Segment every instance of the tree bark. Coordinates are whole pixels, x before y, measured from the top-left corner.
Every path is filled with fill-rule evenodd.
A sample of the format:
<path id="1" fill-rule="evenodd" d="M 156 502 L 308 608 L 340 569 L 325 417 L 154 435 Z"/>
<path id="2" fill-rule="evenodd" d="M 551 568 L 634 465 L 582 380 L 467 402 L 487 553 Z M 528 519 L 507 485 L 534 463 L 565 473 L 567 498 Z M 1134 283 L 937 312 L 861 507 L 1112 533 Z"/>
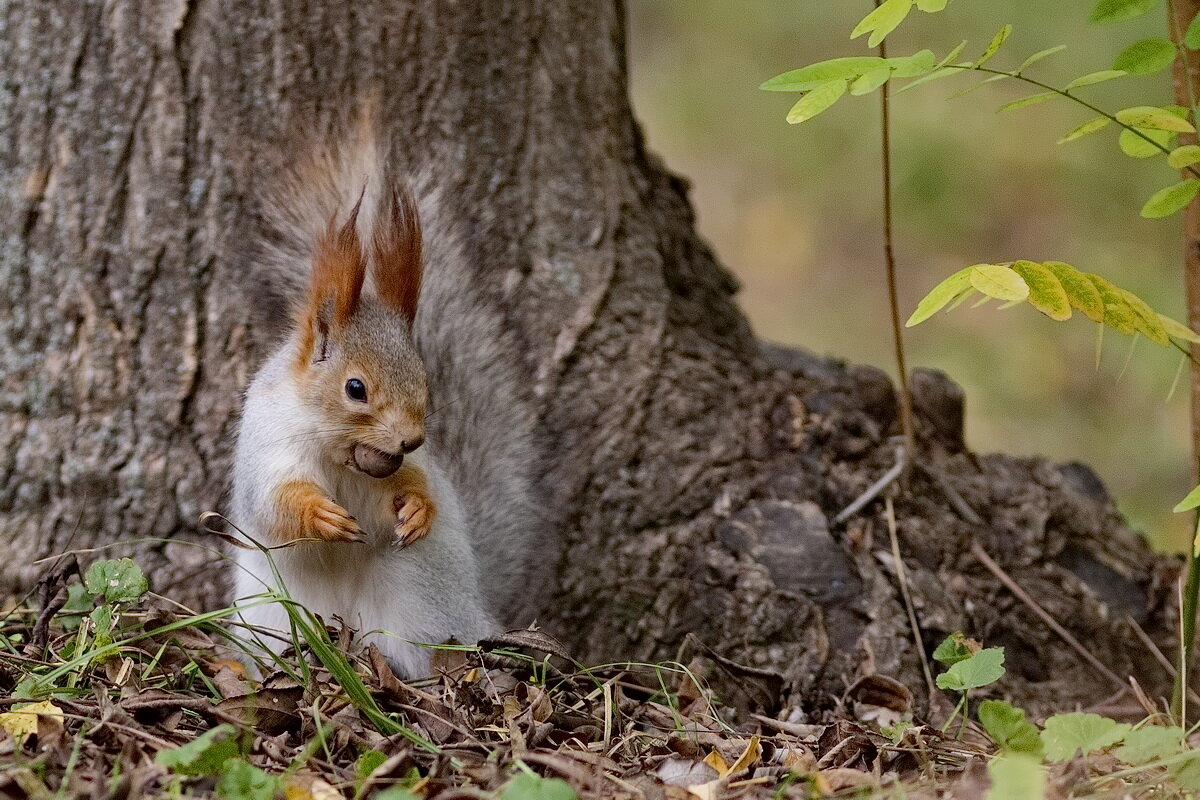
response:
<path id="1" fill-rule="evenodd" d="M 218 507 L 226 479 L 231 428 L 265 322 L 250 310 L 244 276 L 255 189 L 279 158 L 297 108 L 332 114 L 380 85 L 389 123 L 412 158 L 439 164 L 442 188 L 462 211 L 481 277 L 496 287 L 511 325 L 528 345 L 523 369 L 536 389 L 562 550 L 545 555 L 542 623 L 587 660 L 707 657 L 714 681 L 732 675 L 746 705 L 825 704 L 860 673 L 884 672 L 919 686 L 920 654 L 909 631 L 879 502 L 837 527 L 829 520 L 892 465 L 896 396 L 883 373 L 760 344 L 732 300 L 737 285 L 695 233 L 685 183 L 648 155 L 628 102 L 621 3 L 556 0 L 360 0 L 354 3 L 228 0 L 3 2 L 0 160 L 3 420 L 0 437 L 3 590 L 16 595 L 32 585 L 45 555 L 115 543 L 147 567 L 158 591 L 207 606 L 221 599 L 213 541 L 196 536 L 198 513 Z M 931 372 L 913 379 L 925 466 L 897 502 L 898 530 L 925 651 L 956 628 L 1008 648 L 1009 691 L 1059 702 L 1091 702 L 1111 689 L 971 554 L 976 543 L 1116 672 L 1158 687 L 1164 677 L 1127 623 L 1130 616 L 1169 643 L 1172 564 L 1152 556 L 1121 523 L 1101 485 L 1085 468 L 965 452 L 958 389 Z"/>

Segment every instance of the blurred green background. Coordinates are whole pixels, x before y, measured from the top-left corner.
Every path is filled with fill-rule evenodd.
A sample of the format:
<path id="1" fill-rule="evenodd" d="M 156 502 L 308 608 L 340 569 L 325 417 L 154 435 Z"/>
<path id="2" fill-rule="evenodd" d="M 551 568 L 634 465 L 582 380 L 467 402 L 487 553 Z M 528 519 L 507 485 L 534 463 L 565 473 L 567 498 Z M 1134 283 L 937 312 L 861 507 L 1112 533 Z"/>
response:
<path id="1" fill-rule="evenodd" d="M 880 233 L 878 97 L 846 98 L 831 110 L 800 127 L 783 120 L 796 96 L 761 92 L 757 84 L 775 74 L 830 57 L 871 54 L 864 38 L 851 42 L 848 33 L 873 4 L 868 0 L 629 0 L 631 93 L 650 146 L 673 170 L 690 178 L 701 231 L 744 286 L 739 300 L 761 337 L 892 369 Z M 1064 99 L 997 115 L 999 105 L 1038 90 L 1012 80 L 954 99 L 948 97 L 982 79 L 974 73 L 929 84 L 896 97 L 893 108 L 897 238 L 903 315 L 938 281 L 969 263 L 1018 259 L 1061 260 L 1100 274 L 1142 296 L 1158 310 L 1183 319 L 1181 219 L 1143 221 L 1137 212 L 1155 190 L 1178 179 L 1162 158 L 1137 162 L 1119 152 L 1114 129 L 1059 147 L 1058 137 L 1094 115 Z M 1189 487 L 1185 378 L 1168 398 L 1181 357 L 1141 340 L 1127 364 L 1130 338 L 1107 332 L 1100 369 L 1095 369 L 1095 327 L 1081 317 L 1055 324 L 1026 306 L 1000 312 L 993 306 L 939 316 L 906 334 L 911 364 L 941 368 L 964 386 L 968 400 L 968 442 L 975 449 L 1085 461 L 1104 479 L 1127 517 L 1161 547 L 1180 548 L 1188 541 L 1187 520 L 1169 511 Z M 1014 23 L 1015 33 L 991 66 L 1010 70 L 1035 51 L 1065 42 L 1069 49 L 1035 66 L 1029 74 L 1058 86 L 1081 74 L 1107 68 L 1126 44 L 1166 32 L 1165 10 L 1125 23 L 1094 27 L 1086 22 L 1092 2 L 957 0 L 941 15 L 916 14 L 889 38 L 890 55 L 906 55 L 927 46 L 940 56 L 968 38 L 967 58 L 981 50 L 1004 23 Z M 1169 74 L 1124 79 L 1080 91 L 1105 109 L 1172 102 Z"/>

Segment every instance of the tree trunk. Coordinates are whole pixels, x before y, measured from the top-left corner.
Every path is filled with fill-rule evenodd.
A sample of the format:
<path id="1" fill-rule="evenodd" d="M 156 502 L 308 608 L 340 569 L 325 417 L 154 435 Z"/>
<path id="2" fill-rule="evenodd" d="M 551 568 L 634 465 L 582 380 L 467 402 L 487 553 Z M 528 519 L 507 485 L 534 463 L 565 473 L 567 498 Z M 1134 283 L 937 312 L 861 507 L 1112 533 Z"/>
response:
<path id="1" fill-rule="evenodd" d="M 737 285 L 695 233 L 685 185 L 647 153 L 628 103 L 621 4 L 564 0 L 360 0 L 354 3 L 210 0 L 22 3 L 6 0 L 0 17 L 4 84 L 0 89 L 3 315 L 0 319 L 4 424 L 0 431 L 5 593 L 25 591 L 41 570 L 35 559 L 67 550 L 117 543 L 148 567 L 158 591 L 201 605 L 220 600 L 213 541 L 196 536 L 198 513 L 218 507 L 226 483 L 230 430 L 264 324 L 250 310 L 243 278 L 253 196 L 265 169 L 287 155 L 285 121 L 303 107 L 333 113 L 380 85 L 387 118 L 412 157 L 440 164 L 442 187 L 464 211 L 473 252 L 527 348 L 526 370 L 538 396 L 562 552 L 545 555 L 542 623 L 587 659 L 664 659 L 694 652 L 763 693 L 746 701 L 765 707 L 827 698 L 861 673 L 884 672 L 919 686 L 920 662 L 902 602 L 880 501 L 836 527 L 829 520 L 892 465 L 896 398 L 884 373 L 761 345 L 732 301 Z M 1074 654 L 979 561 L 975 542 L 1114 671 L 1158 687 L 1164 676 L 1128 626 L 1130 615 L 1168 642 L 1171 565 L 1153 557 L 1123 528 L 1099 482 L 1084 468 L 963 452 L 958 389 L 930 372 L 914 380 L 925 464 L 896 504 L 898 534 L 925 649 L 956 628 L 1007 648 L 1010 691 L 1089 703 L 1117 687 Z M 877 313 L 866 297 L 858 313 Z"/>

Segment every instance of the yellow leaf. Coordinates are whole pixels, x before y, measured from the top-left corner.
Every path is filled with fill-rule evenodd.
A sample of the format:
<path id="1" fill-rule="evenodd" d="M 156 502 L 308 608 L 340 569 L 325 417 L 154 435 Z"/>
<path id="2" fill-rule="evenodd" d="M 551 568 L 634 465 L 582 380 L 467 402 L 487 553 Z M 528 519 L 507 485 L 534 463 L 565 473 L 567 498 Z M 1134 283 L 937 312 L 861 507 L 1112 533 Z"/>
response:
<path id="1" fill-rule="evenodd" d="M 343 795 L 331 785 L 317 776 L 305 774 L 295 774 L 284 781 L 284 793 L 286 800 L 343 800 Z"/>
<path id="2" fill-rule="evenodd" d="M 42 715 L 63 719 L 63 711 L 48 700 L 37 703 L 33 703 L 14 708 L 12 711 L 0 714 L 0 727 L 12 737 L 17 740 L 38 732 L 38 718 Z"/>
<path id="3" fill-rule="evenodd" d="M 1200 343 L 1200 335 L 1181 323 L 1169 317 L 1159 314 L 1159 319 L 1170 336 L 1187 341 L 1196 343 Z"/>
<path id="4" fill-rule="evenodd" d="M 970 273 L 970 282 L 973 287 L 987 296 L 1006 302 L 1026 300 L 1029 296 L 1030 290 L 1023 278 L 1009 267 L 997 265 L 984 264 L 975 266 Z"/>
<path id="5" fill-rule="evenodd" d="M 761 748 L 759 742 L 759 737 L 753 736 L 748 743 L 745 749 L 735 762 L 729 769 L 729 774 L 738 773 L 748 768 L 759 759 L 761 752 Z"/>
<path id="6" fill-rule="evenodd" d="M 717 750 L 712 750 L 705 758 L 703 762 L 715 770 L 719 776 L 724 777 L 729 771 L 729 765 Z"/>

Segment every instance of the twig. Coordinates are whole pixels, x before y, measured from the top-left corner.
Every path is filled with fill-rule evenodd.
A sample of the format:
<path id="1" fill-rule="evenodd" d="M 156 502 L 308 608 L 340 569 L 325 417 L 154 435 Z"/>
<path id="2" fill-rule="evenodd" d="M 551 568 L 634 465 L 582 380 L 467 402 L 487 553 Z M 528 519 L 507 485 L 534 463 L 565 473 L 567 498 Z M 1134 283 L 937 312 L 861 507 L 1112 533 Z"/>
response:
<path id="1" fill-rule="evenodd" d="M 899 383 L 900 418 L 905 447 L 910 457 L 902 466 L 902 473 L 907 475 L 907 467 L 915 456 L 915 429 L 912 398 L 910 393 L 899 306 L 893 223 L 893 192 L 891 144 L 890 97 L 890 82 L 886 82 L 881 89 L 881 130 L 884 245 L 887 285 L 892 327 L 892 332 Z M 879 43 L 879 54 L 882 59 L 887 59 L 886 38 Z M 879 7 L 883 0 L 875 0 L 875 6 Z"/>
<path id="2" fill-rule="evenodd" d="M 911 628 L 915 648 L 920 657 L 921 664 L 930 698 L 936 693 L 936 687 L 930 665 L 926 656 L 914 607 L 899 545 L 893 502 L 890 497 L 885 500 L 885 507 L 890 543 L 898 581 Z"/>
<path id="3" fill-rule="evenodd" d="M 837 526 L 843 523 L 877 497 L 891 484 L 896 481 L 905 470 L 907 463 L 907 452 L 905 448 L 899 447 L 896 454 L 897 461 L 893 467 L 852 502 L 834 518 L 833 525 Z"/>
<path id="4" fill-rule="evenodd" d="M 1129 688 L 1123 679 L 1102 663 L 1048 613 L 995 562 L 982 548 L 978 543 L 974 542 L 971 547 L 972 554 L 1025 605 L 1097 671 L 1110 680 L 1124 692 L 1128 692 Z"/>
<path id="5" fill-rule="evenodd" d="M 1178 674 L 1177 669 L 1148 635 L 1139 623 L 1131 616 L 1127 614 L 1125 619 L 1141 642 L 1173 680 Z M 1200 695 L 1189 687 L 1188 692 L 1193 702 L 1200 706 Z"/>
<path id="6" fill-rule="evenodd" d="M 916 466 L 934 482 L 958 514 L 967 522 L 976 525 L 982 525 L 984 521 L 953 486 L 942 472 L 934 468 L 918 462 Z"/>

